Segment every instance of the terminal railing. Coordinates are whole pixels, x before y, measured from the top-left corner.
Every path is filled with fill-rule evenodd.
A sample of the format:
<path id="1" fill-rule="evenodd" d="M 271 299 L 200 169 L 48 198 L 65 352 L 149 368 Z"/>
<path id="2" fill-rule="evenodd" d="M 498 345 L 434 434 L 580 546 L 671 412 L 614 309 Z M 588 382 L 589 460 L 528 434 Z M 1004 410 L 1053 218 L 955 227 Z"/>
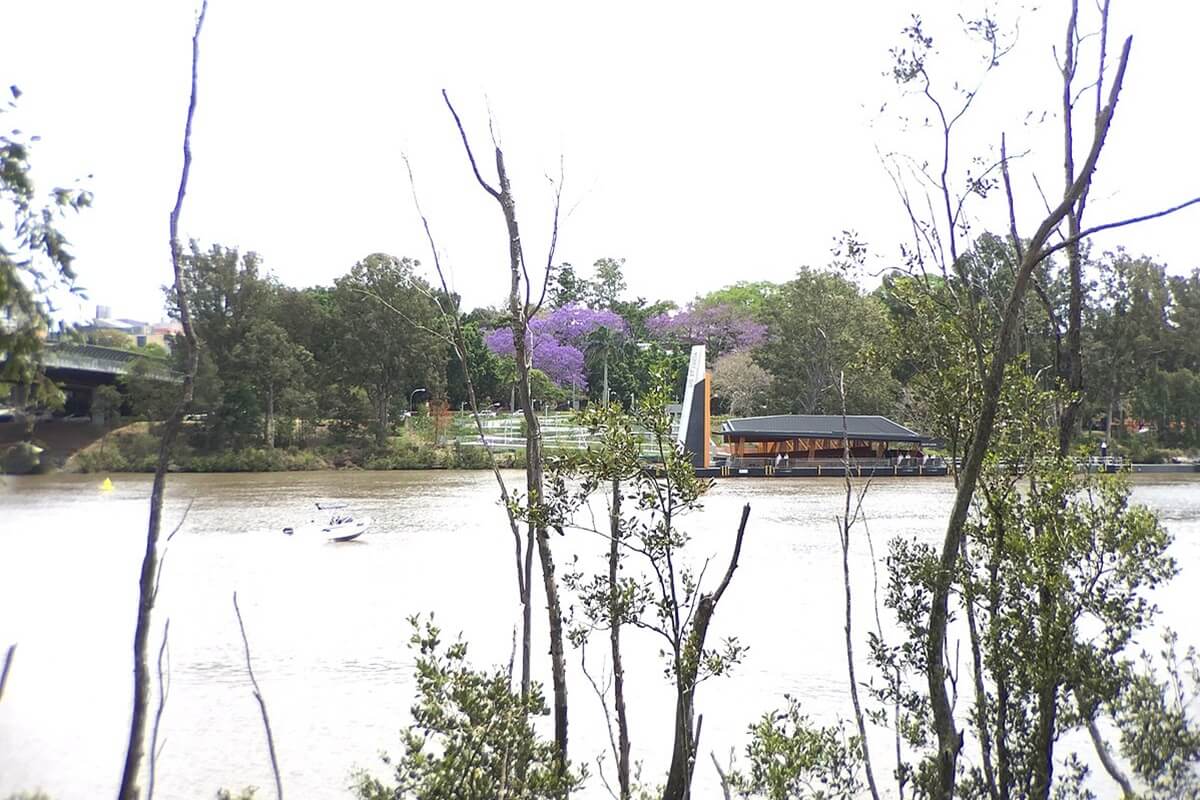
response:
<path id="1" fill-rule="evenodd" d="M 731 457 L 722 462 L 718 461 L 718 465 L 726 465 L 734 469 L 757 468 L 769 466 L 779 469 L 810 467 L 841 467 L 845 464 L 842 458 L 829 457 L 809 458 L 805 456 L 794 458 L 780 458 L 774 455 L 768 456 L 753 456 Z M 938 457 L 917 458 L 913 457 L 871 458 L 852 458 L 850 460 L 851 467 L 855 469 L 888 468 L 897 467 L 902 469 L 909 468 L 943 466 L 946 462 Z"/>

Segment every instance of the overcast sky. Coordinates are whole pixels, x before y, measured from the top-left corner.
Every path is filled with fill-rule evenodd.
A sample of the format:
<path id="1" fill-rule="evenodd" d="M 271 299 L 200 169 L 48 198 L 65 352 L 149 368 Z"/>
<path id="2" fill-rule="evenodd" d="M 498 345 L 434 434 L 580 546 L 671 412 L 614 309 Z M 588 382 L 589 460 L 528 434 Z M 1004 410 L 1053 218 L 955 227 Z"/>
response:
<path id="1" fill-rule="evenodd" d="M 623 257 L 632 294 L 680 301 L 737 280 L 787 280 L 800 265 L 825 266 L 834 236 L 849 227 L 868 241 L 877 267 L 896 260 L 907 221 L 879 155 L 899 150 L 920 159 L 937 157 L 937 131 L 921 127 L 928 109 L 883 76 L 910 10 L 901 3 L 441 3 L 212 0 L 203 35 L 192 178 L 181 228 L 187 237 L 258 252 L 279 280 L 299 286 L 328 283 L 376 250 L 429 261 L 401 157 L 410 156 L 423 206 L 468 306 L 500 303 L 506 288 L 506 242 L 498 206 L 476 186 L 440 91 L 450 91 L 489 175 L 488 108 L 507 155 L 530 262 L 544 262 L 552 176 L 565 164 L 564 213 L 557 260 L 587 266 L 599 257 Z M 177 186 L 195 4 L 186 0 L 0 0 L 0 81 L 23 89 L 19 114 L 4 119 L 42 137 L 32 157 L 42 188 L 82 178 L 95 193 L 95 206 L 67 224 L 89 300 L 79 313 L 102 302 L 120 317 L 159 318 L 168 275 L 167 218 Z M 1200 194 L 1195 38 L 1200 26 L 1199 4 L 1156 0 L 1114 0 L 1111 52 L 1125 34 L 1135 35 L 1125 89 L 1087 213 L 1092 224 L 1151 211 Z M 1061 195 L 1061 133 L 1056 116 L 1061 88 L 1051 47 L 1061 46 L 1067 3 L 1003 4 L 1002 19 L 1021 26 L 1016 49 L 984 83 L 955 148 L 960 179 L 971 155 L 988 155 L 1005 131 L 1010 153 L 1029 151 L 1014 168 L 1022 233 L 1031 234 L 1043 202 L 1029 176 L 1036 173 L 1048 196 Z M 1100 238 L 1101 249 L 1123 245 L 1166 262 L 1175 274 L 1200 266 L 1193 238 L 1200 212 L 1185 213 Z M 948 2 L 916 2 L 940 50 L 939 74 L 971 86 L 979 76 L 979 64 L 957 29 L 956 14 L 971 7 Z M 997 193 L 972 206 L 977 229 L 1007 227 L 1002 197 Z"/>

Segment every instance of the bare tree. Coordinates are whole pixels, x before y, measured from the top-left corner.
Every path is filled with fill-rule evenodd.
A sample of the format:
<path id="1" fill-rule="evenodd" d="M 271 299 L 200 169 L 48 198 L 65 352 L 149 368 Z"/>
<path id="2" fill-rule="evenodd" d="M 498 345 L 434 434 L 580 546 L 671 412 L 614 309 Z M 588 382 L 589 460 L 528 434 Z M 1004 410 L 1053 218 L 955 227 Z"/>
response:
<path id="1" fill-rule="evenodd" d="M 179 312 L 183 336 L 179 346 L 183 348 L 185 365 L 181 396 L 163 428 L 150 500 L 150 511 L 145 551 L 139 581 L 139 599 L 134 638 L 134 692 L 129 739 L 118 796 L 122 800 L 137 800 L 139 793 L 137 778 L 143 756 L 150 695 L 150 677 L 148 659 L 148 643 L 157 586 L 158 564 L 158 543 L 168 463 L 186 409 L 192 400 L 198 355 L 198 344 L 193 328 L 184 283 L 178 226 L 186 191 L 191 162 L 190 138 L 197 97 L 197 77 L 200 36 L 207 9 L 207 0 L 203 0 L 192 37 L 191 87 L 183 140 L 183 163 L 176 199 L 169 218 L 169 242 L 173 272 L 173 289 Z"/>
<path id="2" fill-rule="evenodd" d="M 556 194 L 551 237 L 540 292 L 536 299 L 526 263 L 514 197 L 502 149 L 493 134 L 493 147 L 499 188 L 493 187 L 481 174 L 462 123 L 447 94 L 443 91 L 444 100 L 454 119 L 477 183 L 500 205 L 509 241 L 510 288 L 508 301 L 517 375 L 517 391 L 526 424 L 526 499 L 530 508 L 526 547 L 536 542 L 546 596 L 549 627 L 555 722 L 555 737 L 563 770 L 568 762 L 568 728 L 566 675 L 563 642 L 563 623 L 553 559 L 546 525 L 537 510 L 544 500 L 544 473 L 541 428 L 532 403 L 530 377 L 533 368 L 528 328 L 529 321 L 540 309 L 545 299 L 557 240 L 559 204 Z M 526 637 L 523 643 L 523 663 L 529 656 L 528 632 L 530 627 L 527 619 L 525 626 Z M 531 569 L 527 557 L 524 578 L 527 587 L 531 581 Z M 525 603 L 525 615 L 531 614 L 530 603 Z"/>

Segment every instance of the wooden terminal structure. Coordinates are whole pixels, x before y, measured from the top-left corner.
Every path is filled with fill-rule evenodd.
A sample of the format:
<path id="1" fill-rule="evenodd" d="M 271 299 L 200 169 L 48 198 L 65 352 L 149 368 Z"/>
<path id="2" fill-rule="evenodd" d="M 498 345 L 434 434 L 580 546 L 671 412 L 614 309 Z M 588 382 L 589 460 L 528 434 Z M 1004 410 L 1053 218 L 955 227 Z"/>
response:
<path id="1" fill-rule="evenodd" d="M 844 473 L 844 440 L 848 439 L 852 472 L 865 475 L 946 475 L 946 467 L 942 459 L 928 459 L 922 448 L 933 440 L 882 416 L 872 415 L 776 415 L 730 419 L 723 424 L 721 434 L 730 449 L 720 474 L 832 475 Z"/>

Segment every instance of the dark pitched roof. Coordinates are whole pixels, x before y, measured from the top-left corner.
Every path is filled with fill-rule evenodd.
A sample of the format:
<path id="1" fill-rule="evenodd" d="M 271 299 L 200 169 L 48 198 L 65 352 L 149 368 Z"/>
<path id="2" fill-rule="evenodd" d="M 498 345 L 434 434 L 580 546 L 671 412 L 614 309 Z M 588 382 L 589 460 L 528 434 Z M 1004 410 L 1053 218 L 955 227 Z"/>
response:
<path id="1" fill-rule="evenodd" d="M 769 416 L 729 419 L 722 425 L 722 434 L 727 438 L 785 439 L 790 438 L 841 438 L 843 434 L 843 417 L 839 415 L 774 415 Z M 845 418 L 845 429 L 849 439 L 877 441 L 926 443 L 932 440 L 884 417 L 876 415 L 850 415 Z"/>

